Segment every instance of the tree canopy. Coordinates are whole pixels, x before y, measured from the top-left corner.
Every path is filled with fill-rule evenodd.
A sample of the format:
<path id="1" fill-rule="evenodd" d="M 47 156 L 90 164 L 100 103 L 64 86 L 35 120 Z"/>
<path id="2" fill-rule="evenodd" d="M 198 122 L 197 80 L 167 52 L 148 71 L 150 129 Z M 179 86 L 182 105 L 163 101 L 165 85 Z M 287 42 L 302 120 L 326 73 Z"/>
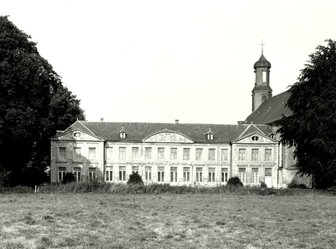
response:
<path id="1" fill-rule="evenodd" d="M 39 54 L 35 43 L 30 40 L 30 36 L 20 30 L 5 16 L 0 16 L 0 149 L 1 153 L 0 162 L 0 172 L 7 177 L 0 179 L 0 183 L 6 182 L 11 185 L 22 184 L 37 184 L 44 180 L 46 170 L 49 164 L 50 152 L 50 145 L 49 138 L 53 136 L 58 129 L 65 129 L 78 118 L 84 119 L 83 111 L 79 105 L 79 100 L 62 84 L 60 76 L 55 72 L 50 64 L 43 58 Z"/>
<path id="2" fill-rule="evenodd" d="M 284 117 L 275 124 L 281 127 L 279 131 L 282 141 L 291 146 L 295 146 L 294 156 L 297 158 L 297 168 L 301 174 L 311 175 L 312 177 L 314 186 L 318 188 L 326 188 L 336 185 L 336 42 L 329 39 L 326 46 L 318 46 L 315 53 L 310 55 L 310 59 L 301 72 L 297 82 L 291 87 L 289 91 L 291 95 L 287 104 L 293 113 L 291 116 Z"/>

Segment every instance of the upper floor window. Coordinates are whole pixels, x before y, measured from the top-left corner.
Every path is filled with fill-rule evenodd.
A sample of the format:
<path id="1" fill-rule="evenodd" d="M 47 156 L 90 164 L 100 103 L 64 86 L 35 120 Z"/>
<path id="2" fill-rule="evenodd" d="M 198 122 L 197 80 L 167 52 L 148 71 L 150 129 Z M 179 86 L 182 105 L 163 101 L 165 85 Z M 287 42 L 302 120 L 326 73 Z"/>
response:
<path id="1" fill-rule="evenodd" d="M 126 134 L 127 135 L 123 127 L 122 128 L 119 133 L 121 139 L 122 139 L 126 138 Z"/>
<path id="2" fill-rule="evenodd" d="M 170 159 L 172 160 L 176 160 L 177 158 L 177 148 L 171 148 L 170 151 Z"/>
<path id="3" fill-rule="evenodd" d="M 125 160 L 126 158 L 126 147 L 119 147 L 119 160 Z"/>
<path id="4" fill-rule="evenodd" d="M 214 161 L 215 159 L 215 149 L 213 148 L 209 148 L 208 153 L 208 160 L 210 161 Z"/>
<path id="5" fill-rule="evenodd" d="M 190 160 L 190 148 L 183 148 L 183 160 Z"/>
<path id="6" fill-rule="evenodd" d="M 239 148 L 238 153 L 238 159 L 239 161 L 243 161 L 246 160 L 246 149 L 244 148 Z"/>
<path id="7" fill-rule="evenodd" d="M 59 147 L 58 150 L 58 160 L 63 160 L 61 161 L 66 160 L 66 147 Z"/>
<path id="8" fill-rule="evenodd" d="M 196 161 L 198 161 L 202 160 L 202 156 L 203 150 L 202 148 L 196 148 Z"/>
<path id="9" fill-rule="evenodd" d="M 252 161 L 257 161 L 259 156 L 259 149 L 252 149 L 251 158 Z"/>
<path id="10" fill-rule="evenodd" d="M 206 135 L 208 141 L 209 140 L 213 140 L 214 138 L 214 136 L 211 130 L 211 128 L 209 128 L 209 130 Z"/>
<path id="11" fill-rule="evenodd" d="M 228 159 L 228 149 L 221 149 L 221 161 L 227 161 Z"/>
<path id="12" fill-rule="evenodd" d="M 157 159 L 159 160 L 163 160 L 164 158 L 164 148 L 163 147 L 159 147 L 158 150 Z"/>
<path id="13" fill-rule="evenodd" d="M 151 159 L 152 157 L 152 148 L 150 147 L 145 147 L 145 159 Z"/>
<path id="14" fill-rule="evenodd" d="M 96 159 L 96 148 L 94 147 L 89 147 L 89 153 L 88 158 L 89 160 L 93 160 Z"/>
<path id="15" fill-rule="evenodd" d="M 139 147 L 132 147 L 132 159 L 138 159 L 139 157 Z"/>
<path id="16" fill-rule="evenodd" d="M 81 147 L 74 147 L 74 160 L 80 160 L 81 158 Z"/>
<path id="17" fill-rule="evenodd" d="M 265 149 L 265 161 L 271 161 L 272 157 L 272 149 Z"/>
<path id="18" fill-rule="evenodd" d="M 107 147 L 106 150 L 106 160 L 112 160 L 113 152 L 113 148 L 111 147 Z"/>

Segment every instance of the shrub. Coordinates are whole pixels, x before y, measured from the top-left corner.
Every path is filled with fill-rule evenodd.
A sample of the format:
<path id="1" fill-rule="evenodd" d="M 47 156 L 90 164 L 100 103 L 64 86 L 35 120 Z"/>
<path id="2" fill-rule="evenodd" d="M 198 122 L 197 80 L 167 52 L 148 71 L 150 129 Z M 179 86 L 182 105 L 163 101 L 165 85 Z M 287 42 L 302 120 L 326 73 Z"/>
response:
<path id="1" fill-rule="evenodd" d="M 227 186 L 242 187 L 243 187 L 243 183 L 241 181 L 239 177 L 232 177 L 228 180 L 227 185 Z"/>
<path id="2" fill-rule="evenodd" d="M 127 183 L 127 184 L 131 184 L 144 185 L 143 181 L 141 177 L 137 172 L 133 172 L 129 177 L 129 179 Z"/>
<path id="3" fill-rule="evenodd" d="M 267 184 L 265 182 L 261 182 L 260 185 L 261 188 L 267 188 Z"/>
<path id="4" fill-rule="evenodd" d="M 67 172 L 64 176 L 62 182 L 64 184 L 68 183 L 76 181 L 75 180 L 75 175 L 71 172 Z"/>

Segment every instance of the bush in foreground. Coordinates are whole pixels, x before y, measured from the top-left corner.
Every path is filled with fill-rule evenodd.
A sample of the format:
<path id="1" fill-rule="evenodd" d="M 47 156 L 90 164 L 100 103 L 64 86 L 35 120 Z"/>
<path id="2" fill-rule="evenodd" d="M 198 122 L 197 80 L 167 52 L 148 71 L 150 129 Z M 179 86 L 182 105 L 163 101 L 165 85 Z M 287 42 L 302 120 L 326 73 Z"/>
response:
<path id="1" fill-rule="evenodd" d="M 229 178 L 229 179 L 227 183 L 227 186 L 234 187 L 243 187 L 243 183 L 241 181 L 239 177 L 233 177 Z"/>
<path id="2" fill-rule="evenodd" d="M 133 172 L 129 177 L 129 179 L 127 183 L 127 184 L 131 184 L 144 185 L 142 178 L 137 172 Z"/>

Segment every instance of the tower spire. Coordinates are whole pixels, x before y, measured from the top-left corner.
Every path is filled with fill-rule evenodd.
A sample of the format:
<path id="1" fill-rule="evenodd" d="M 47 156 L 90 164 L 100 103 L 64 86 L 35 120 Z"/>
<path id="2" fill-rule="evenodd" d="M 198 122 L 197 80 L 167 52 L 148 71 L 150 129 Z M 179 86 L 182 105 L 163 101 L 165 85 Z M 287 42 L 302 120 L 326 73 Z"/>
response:
<path id="1" fill-rule="evenodd" d="M 261 51 L 263 55 L 263 49 L 265 45 L 263 42 L 263 38 L 262 41 L 260 45 L 261 47 Z"/>

